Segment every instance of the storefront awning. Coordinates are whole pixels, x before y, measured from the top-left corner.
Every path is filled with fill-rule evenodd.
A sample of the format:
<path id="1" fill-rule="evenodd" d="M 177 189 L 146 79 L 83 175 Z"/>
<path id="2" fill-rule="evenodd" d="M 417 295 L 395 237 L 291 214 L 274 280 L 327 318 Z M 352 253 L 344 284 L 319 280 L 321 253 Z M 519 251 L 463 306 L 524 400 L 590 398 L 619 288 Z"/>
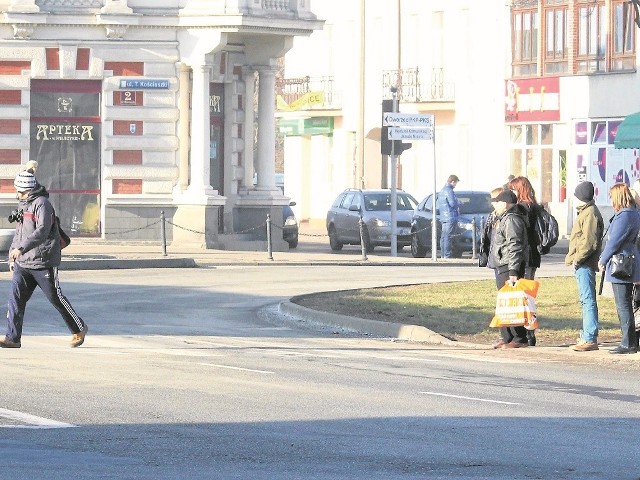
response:
<path id="1" fill-rule="evenodd" d="M 618 127 L 616 136 L 614 142 L 615 148 L 640 148 L 640 112 L 637 112 L 626 117 Z"/>

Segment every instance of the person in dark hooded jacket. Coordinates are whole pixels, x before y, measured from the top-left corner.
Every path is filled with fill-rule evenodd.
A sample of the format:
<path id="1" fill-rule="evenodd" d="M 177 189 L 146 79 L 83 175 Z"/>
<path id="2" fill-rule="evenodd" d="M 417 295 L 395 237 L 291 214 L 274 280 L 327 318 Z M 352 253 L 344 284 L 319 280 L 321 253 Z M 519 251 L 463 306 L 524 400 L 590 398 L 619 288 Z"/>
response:
<path id="1" fill-rule="evenodd" d="M 13 219 L 17 222 L 14 236 L 9 252 L 9 266 L 13 274 L 11 292 L 8 303 L 7 330 L 5 338 L 0 341 L 0 348 L 20 348 L 25 308 L 37 285 L 43 291 L 47 298 L 61 315 L 72 334 L 71 347 L 77 347 L 83 344 L 88 328 L 86 324 L 75 311 L 60 289 L 58 278 L 58 267 L 61 261 L 60 233 L 56 220 L 55 210 L 49 200 L 46 188 L 38 183 L 34 175 L 38 163 L 30 161 L 31 167 L 19 173 L 14 181 L 19 205 Z"/>
<path id="2" fill-rule="evenodd" d="M 505 190 L 492 199 L 496 216 L 493 229 L 493 237 L 491 241 L 488 263 L 494 268 L 497 289 L 500 289 L 508 281 L 514 283 L 525 276 L 525 270 L 529 256 L 529 246 L 527 236 L 528 219 L 525 207 L 517 203 L 517 197 L 513 192 Z M 527 331 L 523 325 L 514 327 L 502 327 L 500 330 L 502 341 L 493 348 L 519 348 L 528 346 Z"/>

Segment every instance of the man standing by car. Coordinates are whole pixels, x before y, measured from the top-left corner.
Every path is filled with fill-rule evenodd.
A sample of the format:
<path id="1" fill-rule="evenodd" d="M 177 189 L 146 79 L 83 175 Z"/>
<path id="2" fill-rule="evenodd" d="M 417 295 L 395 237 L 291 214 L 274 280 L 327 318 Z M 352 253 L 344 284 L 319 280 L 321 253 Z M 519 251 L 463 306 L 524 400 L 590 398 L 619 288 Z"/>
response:
<path id="1" fill-rule="evenodd" d="M 442 258 L 452 258 L 451 243 L 451 237 L 453 236 L 458 217 L 460 212 L 459 203 L 454 191 L 460 179 L 455 175 L 450 175 L 446 183 L 438 195 L 437 207 L 440 214 L 440 219 L 442 226 L 440 245 Z"/>

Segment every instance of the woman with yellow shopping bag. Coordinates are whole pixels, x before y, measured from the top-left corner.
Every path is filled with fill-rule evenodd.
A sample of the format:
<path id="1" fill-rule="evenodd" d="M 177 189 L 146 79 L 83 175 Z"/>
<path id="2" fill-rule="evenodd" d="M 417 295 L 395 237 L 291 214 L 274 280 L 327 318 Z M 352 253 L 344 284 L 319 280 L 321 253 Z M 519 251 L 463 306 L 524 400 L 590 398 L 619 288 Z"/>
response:
<path id="1" fill-rule="evenodd" d="M 527 238 L 527 213 L 523 206 L 518 204 L 516 195 L 512 192 L 506 190 L 499 193 L 491 200 L 496 213 L 489 253 L 488 266 L 494 269 L 497 289 L 501 289 L 507 282 L 514 284 L 524 276 L 529 256 L 529 246 Z M 527 331 L 524 326 L 500 327 L 501 341 L 494 348 L 519 348 L 528 346 Z"/>

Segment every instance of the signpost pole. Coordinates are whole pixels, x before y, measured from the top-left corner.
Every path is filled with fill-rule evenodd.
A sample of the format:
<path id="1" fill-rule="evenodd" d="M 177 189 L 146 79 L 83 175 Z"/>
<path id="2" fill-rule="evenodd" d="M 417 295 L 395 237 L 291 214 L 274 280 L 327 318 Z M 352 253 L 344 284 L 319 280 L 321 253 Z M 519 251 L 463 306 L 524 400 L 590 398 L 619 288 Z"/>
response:
<path id="1" fill-rule="evenodd" d="M 391 203 L 390 208 L 391 238 L 391 257 L 397 257 L 397 156 L 395 153 L 395 141 L 391 141 L 391 153 L 390 157 L 391 161 L 391 192 L 390 199 Z M 398 112 L 397 87 L 394 86 L 390 88 L 393 97 L 392 108 L 393 113 Z"/>
<path id="2" fill-rule="evenodd" d="M 437 234 L 436 230 L 437 226 L 436 217 L 436 200 L 437 188 L 436 165 L 436 158 L 435 135 L 435 118 L 434 116 L 432 128 L 433 130 L 432 134 L 433 154 L 433 185 L 432 206 L 432 251 L 432 260 L 435 261 L 437 260 Z"/>

